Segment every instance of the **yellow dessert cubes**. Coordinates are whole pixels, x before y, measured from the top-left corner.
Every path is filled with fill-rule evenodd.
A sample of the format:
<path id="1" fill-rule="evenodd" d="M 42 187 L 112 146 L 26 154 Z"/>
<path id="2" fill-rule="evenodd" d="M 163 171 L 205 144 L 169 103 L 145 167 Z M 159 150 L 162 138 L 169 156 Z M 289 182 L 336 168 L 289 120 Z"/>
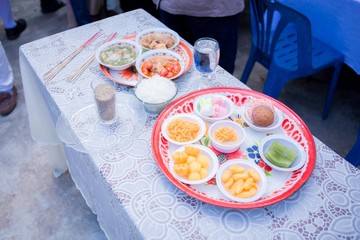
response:
<path id="1" fill-rule="evenodd" d="M 185 149 L 185 153 L 192 156 L 198 156 L 199 152 L 200 154 L 200 149 L 192 146 L 185 146 L 184 149 Z"/>
<path id="2" fill-rule="evenodd" d="M 190 145 L 184 147 L 184 151 L 179 151 L 175 152 L 171 155 L 174 161 L 173 169 L 176 174 L 189 180 L 195 181 L 203 179 L 208 176 L 209 159 L 206 155 L 202 154 L 200 149 L 196 147 Z"/>
<path id="3" fill-rule="evenodd" d="M 172 157 L 175 163 L 185 163 L 187 161 L 188 155 L 187 156 L 186 152 L 174 152 L 172 155 Z"/>

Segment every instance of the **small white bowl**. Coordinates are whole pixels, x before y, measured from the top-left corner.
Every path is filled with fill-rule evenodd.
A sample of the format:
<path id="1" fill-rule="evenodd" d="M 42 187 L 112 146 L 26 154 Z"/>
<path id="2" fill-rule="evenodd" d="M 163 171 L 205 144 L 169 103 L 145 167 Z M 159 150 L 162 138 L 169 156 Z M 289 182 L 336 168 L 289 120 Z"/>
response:
<path id="1" fill-rule="evenodd" d="M 294 171 L 299 169 L 304 165 L 306 158 L 306 154 L 303 148 L 299 143 L 289 137 L 277 134 L 278 135 L 271 135 L 266 137 L 261 140 L 259 148 L 259 153 L 262 159 L 273 169 L 281 171 L 289 172 Z M 269 162 L 265 156 L 266 152 L 268 152 L 271 146 L 275 141 L 276 141 L 292 149 L 297 151 L 297 156 L 290 168 L 285 168 L 277 166 L 273 164 L 270 161 Z"/>
<path id="2" fill-rule="evenodd" d="M 100 64 L 113 70 L 123 70 L 128 68 L 133 65 L 136 61 L 136 60 L 141 53 L 142 49 L 140 45 L 134 41 L 128 40 L 113 40 L 115 41 L 108 42 L 100 46 L 97 50 L 95 54 L 96 59 L 99 63 Z M 134 50 L 136 55 L 134 59 L 131 61 L 121 65 L 114 65 L 104 62 L 101 57 L 102 52 L 103 52 L 109 49 L 109 48 L 116 47 L 116 46 L 123 47 L 129 47 Z"/>
<path id="3" fill-rule="evenodd" d="M 193 146 L 200 149 L 201 150 L 200 154 L 203 154 L 209 158 L 208 167 L 208 176 L 200 180 L 196 181 L 190 180 L 176 174 L 173 168 L 174 164 L 174 160 L 170 156 L 169 169 L 170 171 L 175 178 L 180 181 L 187 184 L 198 185 L 196 184 L 201 184 L 205 183 L 214 177 L 217 172 L 219 165 L 218 159 L 214 152 L 212 151 L 208 148 L 202 145 L 198 144 L 195 144 L 191 146 Z M 186 146 L 182 146 L 175 151 L 173 152 L 184 151 L 185 147 Z"/>
<path id="4" fill-rule="evenodd" d="M 172 49 L 176 47 L 179 43 L 180 41 L 180 36 L 174 31 L 170 29 L 166 28 L 162 28 L 158 27 L 160 28 L 150 28 L 142 31 L 137 34 L 135 39 L 136 41 L 143 49 L 148 50 L 153 50 L 157 48 L 152 48 L 143 46 L 141 42 L 146 37 L 153 35 L 156 37 L 156 35 L 165 35 L 166 37 L 170 37 L 174 40 L 174 44 L 171 46 L 165 48 L 170 49 Z"/>
<path id="5" fill-rule="evenodd" d="M 209 136 L 211 141 L 211 145 L 217 150 L 220 152 L 225 153 L 230 153 L 235 151 L 239 149 L 241 145 L 245 140 L 246 136 L 246 133 L 243 127 L 239 124 L 233 121 L 229 120 L 222 120 L 214 123 L 210 126 L 209 131 Z M 230 127 L 235 131 L 237 135 L 238 141 L 237 141 L 233 143 L 222 143 L 214 138 L 213 133 L 218 129 L 222 127 Z"/>
<path id="6" fill-rule="evenodd" d="M 226 197 L 234 201 L 239 202 L 252 202 L 257 200 L 262 197 L 265 193 L 267 189 L 267 178 L 263 170 L 254 163 L 249 162 L 246 160 L 242 160 L 238 159 L 240 160 L 230 160 L 221 165 L 218 170 L 216 177 L 216 182 L 219 189 Z M 238 165 L 242 167 L 247 171 L 250 169 L 254 169 L 259 175 L 261 180 L 257 183 L 257 187 L 258 187 L 256 194 L 252 197 L 248 198 L 240 198 L 233 195 L 227 190 L 224 188 L 224 184 L 222 181 L 222 176 L 225 171 L 229 169 L 229 168 L 234 165 Z"/>
<path id="7" fill-rule="evenodd" d="M 173 81 L 169 81 L 168 79 L 158 76 L 153 77 L 148 79 L 144 79 L 138 82 L 135 87 L 134 90 L 135 97 L 142 103 L 146 112 L 152 114 L 157 114 L 167 107 L 167 105 L 171 103 L 176 96 L 178 91 L 176 85 Z"/>
<path id="8" fill-rule="evenodd" d="M 265 131 L 271 131 L 277 129 L 282 124 L 283 118 L 282 112 L 280 110 L 273 106 L 265 100 L 255 100 L 245 105 L 241 113 L 246 124 L 253 130 L 262 132 Z M 274 121 L 270 126 L 264 127 L 258 126 L 253 123 L 252 118 L 252 111 L 255 107 L 261 105 L 266 105 L 270 107 L 273 110 L 274 114 Z"/>
<path id="9" fill-rule="evenodd" d="M 197 116 L 193 114 L 178 114 L 171 116 L 164 121 L 161 128 L 162 133 L 165 138 L 166 139 L 170 142 L 174 144 L 183 146 L 185 145 L 189 145 L 198 141 L 205 135 L 206 129 L 206 125 L 204 121 L 200 118 Z M 174 119 L 183 119 L 189 121 L 194 122 L 198 124 L 200 129 L 199 129 L 198 133 L 195 138 L 186 142 L 179 142 L 169 137 L 168 130 L 168 126 Z"/>
<path id="10" fill-rule="evenodd" d="M 217 94 L 206 94 L 208 95 L 204 95 L 197 98 L 196 99 L 194 103 L 194 109 L 195 113 L 208 122 L 215 122 L 221 120 L 227 119 L 228 118 L 233 114 L 234 110 L 234 105 L 232 101 L 230 99 L 223 95 Z M 200 102 L 207 98 L 213 99 L 215 98 L 219 98 L 223 100 L 225 104 L 226 112 L 227 112 L 224 116 L 220 117 L 216 117 L 206 116 L 201 113 L 201 111 Z"/>
<path id="11" fill-rule="evenodd" d="M 164 49 L 159 49 L 157 50 L 151 50 L 146 52 L 142 54 L 136 59 L 135 66 L 138 72 L 145 78 L 149 78 L 142 70 L 142 66 L 144 62 L 152 58 L 158 57 L 162 57 L 174 59 L 178 61 L 180 65 L 180 70 L 178 73 L 171 77 L 165 77 L 169 79 L 174 79 L 180 76 L 181 76 L 184 71 L 186 66 L 185 65 L 184 59 L 178 54 L 176 52 Z"/>

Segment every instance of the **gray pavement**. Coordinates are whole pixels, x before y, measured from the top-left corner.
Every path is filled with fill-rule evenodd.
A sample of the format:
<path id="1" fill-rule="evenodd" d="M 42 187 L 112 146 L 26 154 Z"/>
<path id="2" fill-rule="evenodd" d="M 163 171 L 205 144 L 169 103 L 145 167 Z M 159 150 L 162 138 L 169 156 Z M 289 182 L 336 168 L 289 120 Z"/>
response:
<path id="1" fill-rule="evenodd" d="M 102 239 L 106 238 L 97 222 L 96 217 L 87 206 L 84 200 L 72 181 L 71 176 L 67 173 L 58 178 L 54 178 L 49 160 L 49 153 L 45 146 L 33 141 L 30 134 L 19 66 L 18 50 L 21 45 L 67 29 L 67 22 L 66 9 L 64 8 L 52 14 L 44 15 L 40 13 L 40 1 L 36 0 L 19 1 L 11 0 L 15 19 L 22 17 L 28 21 L 28 27 L 18 40 L 7 41 L 1 20 L 0 22 L 0 38 L 14 71 L 15 83 L 19 93 L 18 103 L 14 112 L 5 117 L 0 116 L 0 239 Z M 325 71 L 313 78 L 305 79 L 298 79 L 290 82 L 285 86 L 279 99 L 298 114 L 304 121 L 314 135 L 341 156 L 345 156 L 354 142 L 360 122 L 360 77 L 354 73 L 349 68 L 345 68 L 341 75 L 328 120 L 321 120 L 322 110 L 324 104 L 331 71 Z M 250 32 L 245 13 L 239 27 L 239 49 L 234 76 L 240 78 L 242 71 L 247 59 L 250 45 Z M 256 64 L 247 85 L 254 90 L 261 91 L 267 70 Z"/>

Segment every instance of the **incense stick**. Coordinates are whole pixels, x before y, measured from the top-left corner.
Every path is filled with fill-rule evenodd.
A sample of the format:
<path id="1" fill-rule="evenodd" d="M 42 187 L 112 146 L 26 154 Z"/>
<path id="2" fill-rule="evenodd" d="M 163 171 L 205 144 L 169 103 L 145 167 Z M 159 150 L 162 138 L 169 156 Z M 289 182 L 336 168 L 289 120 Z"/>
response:
<path id="1" fill-rule="evenodd" d="M 77 49 L 73 52 L 67 57 L 63 60 L 57 65 L 46 73 L 44 76 L 44 80 L 47 81 L 51 80 L 73 59 L 85 48 L 91 44 L 94 40 L 98 38 L 101 34 L 102 33 L 98 32 L 95 34 L 90 38 L 83 44 Z"/>

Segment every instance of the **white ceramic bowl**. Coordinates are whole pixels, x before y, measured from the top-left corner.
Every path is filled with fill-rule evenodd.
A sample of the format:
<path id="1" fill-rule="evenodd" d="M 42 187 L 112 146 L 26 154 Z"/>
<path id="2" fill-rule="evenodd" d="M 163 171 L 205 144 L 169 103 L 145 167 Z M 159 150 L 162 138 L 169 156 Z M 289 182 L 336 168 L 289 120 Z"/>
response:
<path id="1" fill-rule="evenodd" d="M 184 183 L 193 185 L 206 183 L 208 181 L 212 178 L 214 177 L 217 172 L 219 164 L 218 159 L 214 152 L 212 151 L 208 148 L 202 145 L 198 144 L 194 144 L 191 146 L 193 146 L 200 149 L 200 154 L 203 154 L 208 157 L 209 160 L 208 165 L 208 176 L 200 180 L 194 181 L 195 180 L 190 180 L 181 176 L 180 176 L 176 173 L 175 172 L 173 168 L 175 163 L 171 156 L 170 158 L 169 169 L 173 176 L 178 180 Z M 182 146 L 175 151 L 173 152 L 184 151 L 185 147 L 186 146 Z"/>
<path id="2" fill-rule="evenodd" d="M 306 160 L 306 154 L 302 146 L 297 142 L 291 138 L 286 136 L 277 134 L 278 135 L 271 135 L 266 137 L 261 140 L 259 148 L 259 153 L 261 157 L 271 168 L 276 170 L 289 172 L 297 170 L 301 168 L 304 164 Z M 298 154 L 290 168 L 285 168 L 277 166 L 271 163 L 265 156 L 265 155 L 269 150 L 271 146 L 275 141 L 276 141 L 292 149 L 297 151 Z"/>
<path id="3" fill-rule="evenodd" d="M 209 136 L 211 141 L 211 145 L 217 150 L 220 152 L 226 153 L 230 153 L 235 151 L 239 149 L 241 145 L 245 140 L 246 136 L 246 133 L 243 127 L 239 124 L 233 121 L 229 120 L 222 120 L 214 123 L 209 127 Z M 230 143 L 222 143 L 214 138 L 214 134 L 217 129 L 221 128 L 222 127 L 231 127 L 236 133 L 238 139 L 236 142 Z"/>
<path id="4" fill-rule="evenodd" d="M 178 91 L 175 83 L 159 76 L 156 76 L 151 78 L 142 80 L 138 82 L 134 89 L 134 93 L 136 98 L 142 103 L 146 112 L 152 114 L 158 114 L 164 109 L 173 101 L 176 96 Z M 161 99 L 166 96 L 168 97 L 164 100 Z M 137 92 L 140 90 L 145 92 Z"/>
<path id="5" fill-rule="evenodd" d="M 281 126 L 283 120 L 283 116 L 281 111 L 275 107 L 274 107 L 269 103 L 265 100 L 255 100 L 245 105 L 241 113 L 246 124 L 253 130 L 262 132 L 263 131 L 271 131 L 276 129 Z M 270 126 L 264 127 L 258 126 L 253 123 L 252 118 L 252 111 L 255 107 L 261 105 L 266 105 L 270 107 L 273 111 L 274 115 L 274 121 Z"/>
<path id="6" fill-rule="evenodd" d="M 199 117 L 193 114 L 177 114 L 167 118 L 163 123 L 161 128 L 163 136 L 170 142 L 177 145 L 189 145 L 198 141 L 205 135 L 206 129 L 206 125 L 204 121 Z M 170 138 L 170 137 L 168 133 L 168 126 L 174 119 L 183 119 L 189 121 L 194 122 L 198 124 L 200 128 L 195 138 L 185 142 L 179 142 Z"/>
<path id="7" fill-rule="evenodd" d="M 166 77 L 169 79 L 174 79 L 180 76 L 181 76 L 185 69 L 185 64 L 184 60 L 180 55 L 173 51 L 164 49 L 160 49 L 156 50 L 151 50 L 144 53 L 139 56 L 136 61 L 135 64 L 137 71 L 145 78 L 149 78 L 142 70 L 142 66 L 144 62 L 152 58 L 159 57 L 164 57 L 174 59 L 178 61 L 180 65 L 180 70 L 178 73 L 171 77 Z"/>
<path id="8" fill-rule="evenodd" d="M 157 27 L 159 28 L 150 28 L 142 31 L 137 34 L 135 39 L 136 41 L 143 49 L 148 50 L 154 50 L 154 48 L 147 47 L 142 45 L 141 43 L 144 38 L 149 36 L 154 35 L 156 38 L 156 35 L 166 35 L 166 37 L 170 37 L 174 40 L 174 44 L 171 46 L 165 48 L 170 49 L 172 49 L 176 47 L 179 43 L 180 42 L 180 38 L 178 34 L 174 31 L 168 28 L 163 28 Z"/>
<path id="9" fill-rule="evenodd" d="M 217 173 L 216 178 L 217 185 L 220 191 L 228 198 L 234 201 L 241 202 L 250 202 L 255 201 L 262 197 L 265 193 L 267 189 L 267 178 L 263 170 L 254 163 L 247 160 L 243 160 L 237 159 L 239 160 L 231 160 L 226 162 L 220 166 Z M 254 169 L 259 175 L 260 176 L 260 180 L 257 184 L 258 189 L 257 190 L 256 194 L 252 197 L 247 198 L 243 198 L 237 197 L 231 194 L 229 190 L 224 189 L 224 184 L 222 181 L 222 176 L 225 171 L 229 169 L 232 165 L 237 165 L 242 167 L 247 171 L 250 169 Z"/>
<path id="10" fill-rule="evenodd" d="M 196 99 L 194 103 L 194 109 L 195 113 L 208 122 L 215 122 L 221 120 L 227 119 L 228 118 L 233 114 L 234 110 L 234 105 L 232 101 L 230 99 L 223 95 L 217 94 L 206 94 L 208 95 L 204 95 L 197 98 Z M 224 116 L 220 117 L 213 117 L 204 115 L 201 110 L 200 103 L 203 100 L 207 98 L 213 99 L 215 98 L 219 98 L 223 100 L 225 105 L 226 110 L 226 114 Z"/>
<path id="11" fill-rule="evenodd" d="M 109 68 L 113 70 L 122 70 L 126 69 L 135 64 L 136 60 L 141 53 L 142 49 L 140 45 L 134 41 L 128 40 L 113 40 L 115 41 L 108 42 L 100 46 L 97 50 L 95 54 L 96 59 L 99 63 L 100 64 Z M 101 57 L 101 53 L 112 47 L 116 47 L 114 46 L 119 46 L 121 47 L 126 46 L 131 48 L 135 51 L 136 55 L 136 56 L 132 61 L 125 64 L 119 65 L 114 65 L 104 62 Z"/>

